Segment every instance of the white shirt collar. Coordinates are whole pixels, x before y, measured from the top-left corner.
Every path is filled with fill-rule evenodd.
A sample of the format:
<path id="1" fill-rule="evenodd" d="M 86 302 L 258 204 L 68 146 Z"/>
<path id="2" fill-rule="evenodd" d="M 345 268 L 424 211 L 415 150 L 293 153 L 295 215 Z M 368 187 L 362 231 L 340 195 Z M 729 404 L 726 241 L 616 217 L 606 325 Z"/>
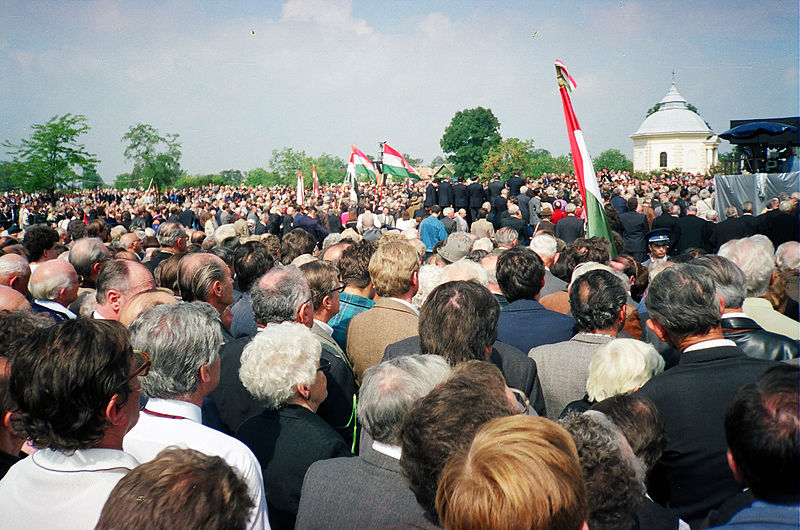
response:
<path id="1" fill-rule="evenodd" d="M 147 401 L 145 409 L 156 413 L 176 416 L 202 424 L 202 413 L 200 407 L 194 404 L 188 402 L 176 400 L 152 398 Z"/>
<path id="2" fill-rule="evenodd" d="M 727 339 L 710 339 L 712 340 L 703 341 L 692 345 L 683 350 L 684 353 L 699 350 L 727 346 L 731 346 L 736 347 L 736 343 L 731 340 Z"/>
<path id="3" fill-rule="evenodd" d="M 750 318 L 743 312 L 731 312 L 723 314 L 721 318 Z"/>
<path id="4" fill-rule="evenodd" d="M 65 315 L 69 318 L 74 319 L 78 317 L 75 314 L 67 308 L 60 304 L 54 301 L 50 300 L 35 299 L 35 303 L 52 310 Z"/>
<path id="5" fill-rule="evenodd" d="M 412 310 L 418 317 L 420 315 L 419 311 L 415 306 L 408 302 L 404 300 L 398 298 L 392 297 L 388 297 L 385 299 L 390 300 L 392 300 L 400 303 L 406 306 Z"/>
<path id="6" fill-rule="evenodd" d="M 314 323 L 321 329 L 330 336 L 332 336 L 333 330 L 331 326 L 326 323 L 316 319 L 314 319 Z"/>
<path id="7" fill-rule="evenodd" d="M 38 467 L 55 471 L 101 471 L 118 468 L 134 469 L 139 463 L 135 458 L 122 450 L 102 448 L 77 449 L 72 453 L 51 449 L 43 449 L 30 456 Z"/>
<path id="8" fill-rule="evenodd" d="M 402 448 L 399 446 L 397 446 L 386 444 L 373 440 L 372 449 L 380 453 L 395 459 L 398 460 L 400 459 L 402 452 Z"/>

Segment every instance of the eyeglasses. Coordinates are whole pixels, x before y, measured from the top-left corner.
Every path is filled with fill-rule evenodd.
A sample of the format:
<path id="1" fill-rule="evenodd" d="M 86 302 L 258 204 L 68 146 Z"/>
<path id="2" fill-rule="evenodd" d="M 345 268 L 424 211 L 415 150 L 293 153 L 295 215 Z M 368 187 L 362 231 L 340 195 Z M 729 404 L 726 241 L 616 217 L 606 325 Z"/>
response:
<path id="1" fill-rule="evenodd" d="M 320 357 L 319 366 L 316 371 L 321 371 L 322 373 L 327 375 L 330 372 L 331 364 L 327 359 L 321 358 Z"/>
<path id="2" fill-rule="evenodd" d="M 139 350 L 132 350 L 132 351 L 137 361 L 137 368 L 134 372 L 129 378 L 128 381 L 130 381 L 137 377 L 142 376 L 148 375 L 151 365 L 151 361 L 149 356 L 146 352 Z"/>
<path id="3" fill-rule="evenodd" d="M 339 283 L 338 287 L 335 288 L 330 291 L 330 293 L 339 292 L 343 292 L 344 288 L 345 290 L 346 284 L 343 282 L 339 282 Z"/>
<path id="4" fill-rule="evenodd" d="M 509 388 L 514 395 L 521 409 L 520 414 L 523 415 L 528 415 L 530 410 L 530 401 L 526 395 L 521 391 L 515 388 L 509 387 Z"/>

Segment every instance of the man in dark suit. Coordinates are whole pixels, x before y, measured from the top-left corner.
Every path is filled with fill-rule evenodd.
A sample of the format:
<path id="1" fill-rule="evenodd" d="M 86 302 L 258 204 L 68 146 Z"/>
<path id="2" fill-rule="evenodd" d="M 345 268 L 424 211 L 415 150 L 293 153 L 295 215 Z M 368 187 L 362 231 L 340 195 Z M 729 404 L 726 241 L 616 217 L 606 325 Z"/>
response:
<path id="1" fill-rule="evenodd" d="M 653 220 L 652 229 L 665 228 L 669 229 L 671 233 L 674 229 L 674 225 L 678 222 L 680 211 L 680 207 L 676 205 L 665 203 L 662 207 L 662 214 L 658 216 Z"/>
<path id="2" fill-rule="evenodd" d="M 31 305 L 34 312 L 50 314 L 56 322 L 77 318 L 76 315 L 69 310 L 68 306 L 77 299 L 79 284 L 77 274 L 73 266 L 65 260 L 56 259 L 42 262 L 32 273 L 29 282 L 29 288 L 30 294 L 34 301 Z"/>
<path id="3" fill-rule="evenodd" d="M 464 183 L 463 176 L 457 180 L 459 181 L 453 186 L 454 206 L 456 211 L 462 208 L 466 209 L 469 208 L 469 193 L 467 187 Z"/>
<path id="4" fill-rule="evenodd" d="M 330 232 L 321 225 L 317 218 L 318 213 L 314 206 L 310 206 L 306 208 L 305 213 L 300 212 L 294 219 L 294 228 L 300 228 L 310 233 L 317 241 L 320 246 L 325 238 Z"/>
<path id="5" fill-rule="evenodd" d="M 503 188 L 498 196 L 493 199 L 491 203 L 491 207 L 494 217 L 492 221 L 496 231 L 501 227 L 501 223 L 503 219 L 507 214 L 506 213 L 508 209 L 508 188 Z"/>
<path id="6" fill-rule="evenodd" d="M 646 259 L 646 249 L 645 234 L 649 231 L 649 227 L 646 216 L 637 212 L 638 200 L 634 197 L 628 199 L 627 204 L 627 210 L 619 216 L 622 227 L 622 235 L 624 242 L 624 252 L 630 255 L 640 263 Z"/>
<path id="7" fill-rule="evenodd" d="M 474 282 L 454 281 L 444 283 L 433 290 L 424 303 L 420 313 L 419 334 L 387 346 L 383 356 L 384 361 L 407 355 L 420 353 L 442 356 L 453 366 L 461 362 L 472 360 L 487 360 L 500 369 L 508 386 L 522 391 L 530 400 L 535 410 L 541 415 L 545 414 L 544 400 L 538 378 L 536 364 L 517 348 L 497 341 L 497 324 L 500 313 L 500 307 L 494 296 L 485 288 Z"/>
<path id="8" fill-rule="evenodd" d="M 681 352 L 678 365 L 652 378 L 639 391 L 654 402 L 663 417 L 668 441 L 661 459 L 650 474 L 648 493 L 657 502 L 671 507 L 675 513 L 692 525 L 699 523 L 712 510 L 741 491 L 727 465 L 723 420 L 725 408 L 737 389 L 743 384 L 754 381 L 775 362 L 747 357 L 733 342 L 724 338 L 720 322 L 720 301 L 713 281 L 705 268 L 689 263 L 663 269 L 651 282 L 646 299 L 646 306 L 651 317 L 647 325 L 658 338 Z"/>
<path id="9" fill-rule="evenodd" d="M 584 221 L 575 216 L 576 206 L 572 203 L 568 203 L 565 210 L 568 216 L 561 219 L 556 226 L 556 237 L 563 240 L 567 244 L 572 243 L 576 239 L 584 237 Z"/>
<path id="10" fill-rule="evenodd" d="M 354 431 L 353 405 L 356 388 L 352 367 L 345 353 L 332 337 L 333 329 L 328 323 L 332 317 L 338 313 L 340 292 L 344 289 L 344 284 L 339 281 L 339 271 L 333 264 L 319 259 L 302 265 L 300 269 L 311 291 L 311 297 L 314 308 L 314 321 L 311 329 L 322 348 L 322 358 L 330 362 L 331 368 L 326 374 L 328 382 L 328 395 L 317 411 L 318 415 L 335 428 L 348 444 L 354 443 Z"/>
<path id="11" fill-rule="evenodd" d="M 753 205 L 751 201 L 747 201 L 742 204 L 742 218 L 747 228 L 746 238 L 747 237 L 758 233 L 758 218 L 753 215 Z"/>
<path id="12" fill-rule="evenodd" d="M 425 208 L 429 208 L 433 206 L 438 204 L 438 194 L 437 190 L 438 178 L 437 180 L 431 181 L 427 184 L 425 193 L 425 197 L 423 205 Z"/>
<path id="13" fill-rule="evenodd" d="M 372 439 L 374 444 L 362 448 L 358 458 L 341 458 L 319 461 L 311 465 L 305 477 L 297 516 L 296 529 L 411 527 L 418 528 L 435 528 L 433 524 L 428 520 L 400 472 L 399 459 L 401 453 L 400 428 L 403 418 L 414 403 L 423 397 L 439 383 L 448 377 L 450 370 L 445 361 L 438 356 L 405 356 L 378 364 L 366 370 L 361 388 L 357 414 L 359 422 Z"/>
<path id="14" fill-rule="evenodd" d="M 514 170 L 513 175 L 507 180 L 505 184 L 509 191 L 509 196 L 514 197 L 519 195 L 521 187 L 526 183 L 519 175 L 519 170 Z"/>
<path id="15" fill-rule="evenodd" d="M 739 239 L 747 236 L 748 229 L 744 219 L 738 216 L 738 212 L 735 206 L 729 206 L 724 213 L 727 219 L 713 226 L 713 240 L 715 251 L 718 251 L 723 244 L 733 239 Z"/>
<path id="16" fill-rule="evenodd" d="M 185 252 L 188 244 L 188 239 L 183 225 L 179 223 L 169 222 L 162 224 L 159 228 L 157 236 L 160 248 L 152 254 L 148 260 L 143 263 L 152 274 L 159 264 L 177 253 Z"/>
<path id="17" fill-rule="evenodd" d="M 572 317 L 546 309 L 537 301 L 544 282 L 545 269 L 541 258 L 528 248 L 514 247 L 503 252 L 498 259 L 496 270 L 497 281 L 508 303 L 501 312 L 498 324 L 498 339 L 519 349 L 524 352 L 529 352 L 533 347 L 569 340 L 574 334 L 573 330 L 575 322 Z"/>
<path id="18" fill-rule="evenodd" d="M 178 221 L 185 227 L 195 229 L 201 229 L 199 220 L 197 216 L 190 206 L 187 201 L 184 208 L 178 215 Z"/>
<path id="19" fill-rule="evenodd" d="M 443 178 L 439 184 L 438 189 L 438 205 L 442 208 L 448 207 L 452 207 L 454 203 L 454 197 L 453 188 L 448 178 Z"/>
<path id="20" fill-rule="evenodd" d="M 672 235 L 671 249 L 675 254 L 679 254 L 690 248 L 699 248 L 708 250 L 711 238 L 711 228 L 708 222 L 697 216 L 697 209 L 694 205 L 687 208 L 685 217 L 681 217 L 675 225 Z"/>
<path id="21" fill-rule="evenodd" d="M 505 187 L 504 183 L 499 181 L 499 178 L 497 174 L 495 174 L 487 185 L 488 199 L 494 208 L 494 199 L 499 196 L 500 196 L 501 192 Z"/>
<path id="22" fill-rule="evenodd" d="M 469 211 L 470 215 L 469 220 L 470 225 L 476 220 L 478 219 L 477 210 L 482 208 L 483 204 L 487 199 L 486 191 L 480 182 L 470 180 L 468 183 L 467 188 L 469 196 Z"/>

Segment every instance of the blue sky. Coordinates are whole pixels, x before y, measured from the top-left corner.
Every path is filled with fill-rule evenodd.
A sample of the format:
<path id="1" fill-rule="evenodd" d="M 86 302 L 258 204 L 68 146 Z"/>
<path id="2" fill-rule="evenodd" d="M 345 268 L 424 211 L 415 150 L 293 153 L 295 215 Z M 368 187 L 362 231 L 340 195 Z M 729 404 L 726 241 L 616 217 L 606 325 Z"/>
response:
<path id="1" fill-rule="evenodd" d="M 632 156 L 631 134 L 638 128 L 648 108 L 665 96 L 674 70 L 678 89 L 718 134 L 728 128 L 730 119 L 798 116 L 798 3 L 781 1 L 612 2 L 542 1 L 497 2 L 396 0 L 392 2 L 308 0 L 264 1 L 0 1 L 0 139 L 16 142 L 30 134 L 30 125 L 63 113 L 86 114 L 92 131 L 81 139 L 101 160 L 98 170 L 108 183 L 131 166 L 124 159 L 121 137 L 133 123 L 149 123 L 164 133 L 179 133 L 183 146 L 182 168 L 193 174 L 266 166 L 272 150 L 290 146 L 314 155 L 326 152 L 347 158 L 351 142 L 373 156 L 382 140 L 427 162 L 440 153 L 439 140 L 456 111 L 479 106 L 491 108 L 501 123 L 501 136 L 528 139 L 557 155 L 569 150 L 552 64 L 557 57 L 566 63 L 579 86 L 571 97 L 591 154 L 615 147 Z"/>

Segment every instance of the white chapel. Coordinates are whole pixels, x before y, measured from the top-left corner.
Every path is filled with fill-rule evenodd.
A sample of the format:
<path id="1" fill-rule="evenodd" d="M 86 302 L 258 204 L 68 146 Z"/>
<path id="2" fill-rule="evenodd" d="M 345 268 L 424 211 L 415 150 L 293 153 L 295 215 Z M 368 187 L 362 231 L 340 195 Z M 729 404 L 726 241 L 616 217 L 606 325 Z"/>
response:
<path id="1" fill-rule="evenodd" d="M 700 116 L 687 108 L 687 101 L 678 93 L 674 80 L 667 94 L 659 103 L 659 109 L 644 120 L 638 130 L 630 136 L 634 143 L 633 167 L 635 172 L 646 172 L 663 169 L 678 169 L 686 172 L 707 174 L 710 167 L 717 163 L 719 139 Z"/>

